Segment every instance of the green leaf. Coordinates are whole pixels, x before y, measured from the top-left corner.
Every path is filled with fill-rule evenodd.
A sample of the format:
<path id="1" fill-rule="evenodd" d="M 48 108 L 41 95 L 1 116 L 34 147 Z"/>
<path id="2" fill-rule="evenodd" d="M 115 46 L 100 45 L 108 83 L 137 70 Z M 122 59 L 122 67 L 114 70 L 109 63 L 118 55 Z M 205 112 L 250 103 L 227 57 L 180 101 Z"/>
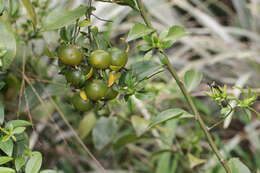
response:
<path id="1" fill-rule="evenodd" d="M 90 132 L 94 127 L 96 123 L 96 118 L 94 113 L 92 112 L 87 114 L 86 114 L 82 120 L 81 121 L 79 125 L 79 129 L 78 130 L 79 136 L 83 139 L 88 136 L 88 135 Z"/>
<path id="2" fill-rule="evenodd" d="M 206 160 L 198 158 L 189 153 L 188 153 L 187 157 L 188 157 L 190 163 L 190 167 L 193 168 L 197 166 L 206 162 Z"/>
<path id="3" fill-rule="evenodd" d="M 11 157 L 6 156 L 2 156 L 1 158 L 0 156 L 0 165 L 4 164 L 14 159 Z"/>
<path id="4" fill-rule="evenodd" d="M 10 138 L 8 141 L 4 142 L 0 142 L 0 148 L 3 152 L 9 156 L 12 156 L 13 150 L 14 145 L 12 140 Z"/>
<path id="5" fill-rule="evenodd" d="M 179 118 L 190 118 L 194 117 L 194 116 L 181 109 L 177 108 L 173 109 L 169 109 L 162 112 L 158 115 L 150 122 L 149 127 L 150 128 L 151 128 L 159 124 L 163 123 L 172 119 Z"/>
<path id="6" fill-rule="evenodd" d="M 19 134 L 24 132 L 26 128 L 24 127 L 18 127 L 14 129 L 13 132 L 15 134 Z"/>
<path id="7" fill-rule="evenodd" d="M 4 12 L 5 8 L 5 1 L 7 0 L 0 0 L 0 14 L 2 14 Z"/>
<path id="8" fill-rule="evenodd" d="M 83 6 L 79 6 L 79 7 L 74 9 L 70 11 L 60 10 L 61 11 L 56 10 L 50 13 L 46 18 L 43 25 L 43 29 L 44 31 L 55 30 L 71 24 L 85 14 L 87 7 Z"/>
<path id="9" fill-rule="evenodd" d="M 170 167 L 171 153 L 167 152 L 161 154 L 157 164 L 156 171 L 156 173 L 166 173 L 170 172 Z"/>
<path id="10" fill-rule="evenodd" d="M 3 173 L 15 173 L 15 170 L 10 168 L 4 167 L 0 167 L 0 172 Z"/>
<path id="11" fill-rule="evenodd" d="M 37 25 L 37 17 L 33 6 L 30 0 L 22 0 L 22 2 L 26 9 L 28 14 L 31 19 L 32 23 L 35 29 Z"/>
<path id="12" fill-rule="evenodd" d="M 2 62 L 2 69 L 3 71 L 9 68 L 9 67 L 13 61 L 16 55 L 16 39 L 14 34 L 12 31 L 10 26 L 6 23 L 1 20 L 0 21 L 0 29 L 1 33 L 0 42 L 0 48 L 2 48 L 6 50 L 6 53 L 2 56 L 4 57 L 0 57 L 0 59 Z"/>
<path id="13" fill-rule="evenodd" d="M 113 147 L 116 149 L 118 149 L 130 143 L 135 142 L 143 138 L 139 137 L 137 137 L 134 133 L 134 132 L 128 130 L 128 131 L 123 132 L 118 138 L 114 140 Z"/>
<path id="14" fill-rule="evenodd" d="M 128 42 L 134 40 L 145 36 L 155 31 L 153 30 L 155 29 L 150 28 L 145 25 L 140 23 L 136 23 L 130 31 L 129 33 L 126 41 Z"/>
<path id="15" fill-rule="evenodd" d="M 21 157 L 19 157 L 15 159 L 15 169 L 18 171 L 20 171 L 23 166 L 24 166 L 26 162 L 25 158 Z"/>
<path id="16" fill-rule="evenodd" d="M 251 172 L 247 166 L 238 159 L 240 158 L 232 158 L 227 162 L 229 163 L 227 163 L 230 168 L 232 173 L 251 173 Z M 224 173 L 227 171 L 223 170 L 225 169 L 221 167 L 221 169 L 220 173 Z"/>
<path id="17" fill-rule="evenodd" d="M 57 172 L 59 171 L 53 170 L 47 169 L 49 170 L 44 170 L 39 173 L 59 173 Z"/>
<path id="18" fill-rule="evenodd" d="M 134 0 L 115 0 L 115 2 L 121 5 L 124 5 L 129 6 L 135 10 L 139 10 L 138 9 L 136 6 L 136 4 Z"/>
<path id="19" fill-rule="evenodd" d="M 91 22 L 87 20 L 83 20 L 79 22 L 78 26 L 81 27 L 86 27 L 91 26 Z"/>
<path id="20" fill-rule="evenodd" d="M 33 124 L 29 122 L 24 120 L 12 120 L 10 121 L 6 124 L 7 129 L 8 128 L 12 126 L 13 126 L 13 128 L 21 127 L 25 127 L 30 126 Z"/>
<path id="21" fill-rule="evenodd" d="M 132 124 L 138 137 L 142 135 L 148 128 L 149 122 L 146 120 L 138 116 L 132 116 L 131 119 Z"/>
<path id="22" fill-rule="evenodd" d="M 184 78 L 185 86 L 186 86 L 188 91 L 191 91 L 197 87 L 200 83 L 203 77 L 203 74 L 201 72 L 193 70 L 190 70 L 186 72 Z"/>
<path id="23" fill-rule="evenodd" d="M 135 77 L 136 76 L 138 80 L 142 80 L 148 78 L 154 74 L 157 74 L 158 72 L 163 70 L 163 67 L 158 63 L 154 61 L 141 61 L 139 62 L 138 62 L 132 65 L 132 70 L 136 73 Z"/>
<path id="24" fill-rule="evenodd" d="M 4 110 L 4 106 L 2 102 L 0 100 L 0 125 L 2 125 L 4 121 L 4 117 L 5 115 Z"/>
<path id="25" fill-rule="evenodd" d="M 117 120 L 115 117 L 110 118 L 102 117 L 98 120 L 98 121 L 94 129 L 93 130 L 92 137 L 93 135 L 93 141 L 96 149 L 100 150 L 102 149 L 107 145 L 113 140 L 118 129 Z"/>
<path id="26" fill-rule="evenodd" d="M 28 161 L 25 168 L 25 173 L 38 173 L 39 169 L 40 170 L 42 163 L 42 154 L 39 152 L 33 152 L 32 155 Z"/>
<path id="27" fill-rule="evenodd" d="M 0 90 L 5 86 L 5 82 L 1 81 L 0 82 Z"/>
<path id="28" fill-rule="evenodd" d="M 160 35 L 160 39 L 163 39 L 163 41 L 171 41 L 173 43 L 177 41 L 179 39 L 187 35 L 187 33 L 184 27 L 178 26 L 174 26 L 170 27 L 167 31 L 162 32 Z"/>

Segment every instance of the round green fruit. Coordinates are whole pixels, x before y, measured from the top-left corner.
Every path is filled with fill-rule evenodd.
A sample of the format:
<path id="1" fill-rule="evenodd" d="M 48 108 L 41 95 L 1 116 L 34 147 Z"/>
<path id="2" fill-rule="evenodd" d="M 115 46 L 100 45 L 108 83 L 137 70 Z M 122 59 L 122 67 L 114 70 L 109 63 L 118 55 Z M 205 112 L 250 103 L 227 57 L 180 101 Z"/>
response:
<path id="1" fill-rule="evenodd" d="M 71 83 L 73 85 L 78 85 L 82 83 L 83 81 L 84 83 L 84 77 L 83 72 L 76 70 L 70 70 L 69 72 L 68 70 L 65 74 L 65 75 L 67 82 Z"/>
<path id="2" fill-rule="evenodd" d="M 88 98 L 95 101 L 100 100 L 104 97 L 105 97 L 108 91 L 108 87 L 107 87 L 106 83 L 101 80 L 92 80 L 94 81 L 90 81 L 86 84 L 85 89 L 86 94 Z"/>
<path id="3" fill-rule="evenodd" d="M 83 58 L 83 54 L 80 49 L 79 50 L 76 46 L 72 45 L 63 45 L 59 48 L 58 52 L 58 56 L 61 62 L 67 65 L 73 66 L 77 66 L 78 65 L 82 62 Z"/>
<path id="4" fill-rule="evenodd" d="M 106 52 L 108 51 L 100 50 L 96 50 L 94 51 L 90 54 L 89 61 L 88 61 L 91 66 L 98 69 L 104 69 L 109 68 L 109 67 L 111 64 L 111 57 L 110 53 Z"/>
<path id="5" fill-rule="evenodd" d="M 71 102 L 73 104 L 74 108 L 81 112 L 88 111 L 92 109 L 94 105 L 93 104 L 90 100 L 84 100 L 78 95 L 76 95 L 72 97 Z"/>
<path id="6" fill-rule="evenodd" d="M 128 56 L 127 55 L 125 51 L 124 53 L 124 51 L 117 48 L 112 48 L 111 50 L 110 48 L 111 58 L 112 56 L 111 62 L 111 66 L 109 67 L 113 70 L 116 69 L 120 69 L 125 66 L 128 60 Z"/>
<path id="7" fill-rule="evenodd" d="M 105 100 L 111 100 L 115 99 L 118 95 L 118 92 L 111 88 L 109 88 L 107 93 L 105 97 Z"/>

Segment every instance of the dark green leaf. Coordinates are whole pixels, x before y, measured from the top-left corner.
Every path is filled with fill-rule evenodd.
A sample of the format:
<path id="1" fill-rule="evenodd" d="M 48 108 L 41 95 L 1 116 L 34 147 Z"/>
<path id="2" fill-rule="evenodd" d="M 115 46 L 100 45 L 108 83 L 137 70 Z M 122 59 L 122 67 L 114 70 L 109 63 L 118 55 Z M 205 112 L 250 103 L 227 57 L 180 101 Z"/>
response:
<path id="1" fill-rule="evenodd" d="M 10 66 L 14 59 L 16 55 L 16 40 L 15 36 L 12 31 L 12 30 L 8 24 L 1 20 L 0 21 L 0 29 L 1 33 L 0 42 L 0 48 L 1 48 L 7 51 L 6 52 L 3 56 L 4 57 L 0 57 L 0 61 L 2 62 L 2 67 L 0 66 L 3 69 L 1 70 L 6 70 Z"/>
<path id="2" fill-rule="evenodd" d="M 66 11 L 63 9 L 64 10 L 59 9 L 59 11 L 57 10 L 54 11 L 49 14 L 46 18 L 43 25 L 43 30 L 47 31 L 50 30 L 55 30 L 71 24 L 84 15 L 87 9 L 87 7 L 83 6 L 79 6 L 79 7 L 74 9 L 70 11 Z"/>
<path id="3" fill-rule="evenodd" d="M 126 41 L 129 41 L 127 42 L 134 40 L 145 36 L 155 31 L 153 30 L 155 29 L 150 28 L 145 25 L 140 23 L 136 23 L 130 31 L 129 33 Z"/>
<path id="4" fill-rule="evenodd" d="M 0 82 L 0 90 L 5 86 L 5 82 L 1 81 Z"/>
<path id="5" fill-rule="evenodd" d="M 37 25 L 37 17 L 33 6 L 30 0 L 22 0 L 22 2 L 26 9 L 29 16 L 30 17 L 34 27 L 35 29 Z"/>
<path id="6" fill-rule="evenodd" d="M 203 74 L 201 72 L 193 70 L 190 70 L 186 72 L 184 77 L 184 81 L 186 86 L 189 92 L 190 91 L 191 91 L 197 87 L 200 83 L 203 77 Z"/>
<path id="7" fill-rule="evenodd" d="M 194 116 L 181 109 L 177 108 L 175 109 L 169 109 L 162 112 L 153 119 L 149 125 L 149 128 L 151 128 L 161 123 L 163 123 L 169 120 L 176 118 L 191 118 Z"/>

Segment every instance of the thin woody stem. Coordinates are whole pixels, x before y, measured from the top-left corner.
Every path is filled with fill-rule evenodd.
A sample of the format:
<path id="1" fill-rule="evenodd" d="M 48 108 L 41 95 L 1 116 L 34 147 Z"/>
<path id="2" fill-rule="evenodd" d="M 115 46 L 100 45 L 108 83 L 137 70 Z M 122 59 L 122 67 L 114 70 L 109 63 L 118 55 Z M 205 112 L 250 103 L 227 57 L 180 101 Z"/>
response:
<path id="1" fill-rule="evenodd" d="M 210 133 L 205 123 L 197 109 L 194 103 L 190 94 L 179 77 L 175 69 L 171 64 L 169 59 L 166 53 L 162 50 L 159 51 L 165 56 L 166 60 L 165 64 L 167 68 L 167 69 L 175 80 L 177 84 L 181 90 L 191 110 L 195 116 L 195 118 L 199 124 L 205 135 L 212 150 L 215 154 L 227 173 L 231 173 L 231 171 L 226 161 L 223 156 L 222 156 L 215 143 L 214 142 L 213 138 Z M 147 26 L 153 28 L 152 24 L 151 23 L 148 19 L 148 17 L 143 4 L 141 1 L 142 0 L 136 0 L 140 13 L 143 19 Z"/>

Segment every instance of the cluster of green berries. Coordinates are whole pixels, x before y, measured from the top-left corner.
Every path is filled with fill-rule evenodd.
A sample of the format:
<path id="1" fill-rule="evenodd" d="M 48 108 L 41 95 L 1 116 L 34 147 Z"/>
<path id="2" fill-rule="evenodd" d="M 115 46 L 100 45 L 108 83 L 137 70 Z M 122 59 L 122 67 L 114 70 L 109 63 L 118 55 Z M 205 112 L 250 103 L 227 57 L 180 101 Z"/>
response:
<path id="1" fill-rule="evenodd" d="M 64 74 L 67 81 L 70 85 L 75 87 L 81 91 L 72 97 L 71 102 L 78 111 L 87 111 L 93 108 L 96 103 L 102 101 L 106 101 L 114 99 L 118 96 L 119 92 L 113 88 L 117 88 L 120 86 L 116 86 L 116 80 L 120 75 L 121 71 L 125 66 L 128 60 L 127 52 L 117 48 L 111 48 L 107 50 L 96 50 L 92 51 L 89 55 L 85 56 L 83 51 L 75 45 L 61 45 L 58 51 L 59 62 L 66 66 Z M 104 73 L 107 74 L 104 78 Z"/>

